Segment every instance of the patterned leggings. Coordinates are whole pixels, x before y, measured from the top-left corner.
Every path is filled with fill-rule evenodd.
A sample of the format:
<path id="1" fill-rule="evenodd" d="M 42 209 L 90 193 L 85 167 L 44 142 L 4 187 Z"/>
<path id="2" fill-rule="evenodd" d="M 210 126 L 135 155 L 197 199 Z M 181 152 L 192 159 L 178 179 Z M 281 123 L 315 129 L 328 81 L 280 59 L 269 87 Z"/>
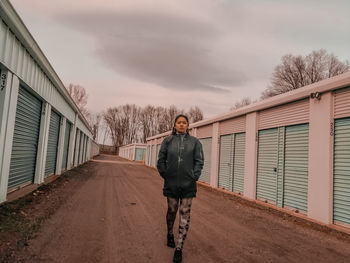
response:
<path id="1" fill-rule="evenodd" d="M 173 227 L 175 220 L 178 208 L 178 204 L 180 200 L 180 208 L 179 229 L 179 234 L 177 242 L 176 248 L 182 249 L 184 244 L 189 227 L 190 219 L 190 215 L 192 200 L 192 198 L 182 198 L 184 199 L 170 198 L 168 196 L 167 200 L 168 204 L 168 208 L 166 217 L 168 232 L 168 234 L 173 234 Z"/>

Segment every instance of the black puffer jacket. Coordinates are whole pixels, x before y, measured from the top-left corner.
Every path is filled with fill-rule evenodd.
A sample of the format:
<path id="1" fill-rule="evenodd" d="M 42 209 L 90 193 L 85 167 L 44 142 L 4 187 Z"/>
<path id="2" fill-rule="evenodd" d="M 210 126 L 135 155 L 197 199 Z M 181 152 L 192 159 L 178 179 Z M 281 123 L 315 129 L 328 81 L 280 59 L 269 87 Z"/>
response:
<path id="1" fill-rule="evenodd" d="M 159 152 L 157 167 L 160 174 L 164 179 L 164 185 L 163 192 L 164 196 L 176 198 L 190 198 L 196 196 L 197 188 L 196 182 L 200 177 L 204 162 L 204 156 L 201 143 L 198 139 L 188 134 L 184 135 L 182 142 L 181 135 L 178 134 L 172 135 L 164 139 Z"/>

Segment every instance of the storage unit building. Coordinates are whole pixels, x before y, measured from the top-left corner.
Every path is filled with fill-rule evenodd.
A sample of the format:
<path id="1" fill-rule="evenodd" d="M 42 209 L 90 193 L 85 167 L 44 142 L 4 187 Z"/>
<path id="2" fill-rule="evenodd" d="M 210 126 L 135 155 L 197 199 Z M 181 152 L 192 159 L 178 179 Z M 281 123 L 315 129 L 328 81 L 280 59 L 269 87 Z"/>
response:
<path id="1" fill-rule="evenodd" d="M 130 160 L 137 161 L 142 161 L 146 162 L 146 148 L 147 148 L 146 144 L 136 143 L 135 143 L 119 147 L 119 156 Z"/>
<path id="2" fill-rule="evenodd" d="M 350 228 L 350 72 L 283 94 L 247 106 L 215 117 L 190 124 L 191 133 L 199 139 L 202 145 L 205 157 L 205 164 L 199 181 L 209 183 L 211 187 L 218 187 L 241 194 L 248 199 L 268 202 L 287 211 L 294 211 L 304 214 L 309 218 L 328 224 L 338 224 Z M 147 145 L 156 145 L 158 140 L 169 135 L 171 131 L 147 138 Z M 155 162 L 151 162 L 151 166 L 155 166 Z"/>
<path id="3" fill-rule="evenodd" d="M 0 2 L 0 95 L 0 203 L 6 200 L 8 193 L 21 188 L 29 184 L 34 184 L 38 185 L 44 182 L 46 177 L 54 174 L 59 175 L 63 170 L 67 170 L 77 165 L 74 147 L 77 143 L 77 136 L 78 132 L 85 136 L 85 154 L 90 147 L 88 138 L 92 136 L 88 123 L 75 104 L 63 84 L 14 9 L 9 1 L 5 0 Z M 87 161 L 86 154 L 82 161 Z"/>

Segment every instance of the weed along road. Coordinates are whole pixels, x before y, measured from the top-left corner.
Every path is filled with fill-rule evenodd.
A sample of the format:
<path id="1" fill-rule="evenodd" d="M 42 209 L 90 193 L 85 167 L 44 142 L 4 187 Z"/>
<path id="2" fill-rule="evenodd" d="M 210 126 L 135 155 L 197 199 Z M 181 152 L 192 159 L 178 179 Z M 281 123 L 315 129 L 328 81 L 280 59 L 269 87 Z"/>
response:
<path id="1" fill-rule="evenodd" d="M 173 249 L 166 247 L 166 199 L 162 194 L 162 179 L 154 169 L 113 156 L 102 155 L 84 166 L 86 172 L 80 186 L 70 190 L 66 200 L 48 220 L 42 225 L 35 238 L 29 240 L 27 245 L 12 258 L 17 262 L 95 262 L 172 262 Z M 350 262 L 350 239 L 347 235 L 325 230 L 312 224 L 232 196 L 200 185 L 192 206 L 190 227 L 183 251 L 183 262 L 311 262 Z M 177 236 L 178 221 L 176 221 L 174 232 Z M 65 189 L 73 186 L 66 184 Z"/>

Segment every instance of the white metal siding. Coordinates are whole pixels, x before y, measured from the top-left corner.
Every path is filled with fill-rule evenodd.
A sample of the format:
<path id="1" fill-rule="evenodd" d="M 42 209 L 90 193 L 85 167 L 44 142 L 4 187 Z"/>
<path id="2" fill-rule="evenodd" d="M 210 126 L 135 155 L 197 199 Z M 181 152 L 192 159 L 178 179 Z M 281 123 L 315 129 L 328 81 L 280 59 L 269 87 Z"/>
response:
<path id="1" fill-rule="evenodd" d="M 347 117 L 350 116 L 350 88 L 344 88 L 346 89 L 341 89 L 334 92 L 334 117 L 337 118 Z"/>
<path id="2" fill-rule="evenodd" d="M 203 138 L 212 137 L 212 130 L 213 126 L 211 125 L 205 125 L 207 126 L 199 127 L 197 129 L 197 138 Z"/>
<path id="3" fill-rule="evenodd" d="M 259 130 L 277 127 L 292 125 L 296 124 L 309 123 L 309 99 L 302 100 L 284 105 L 278 106 L 268 109 L 259 112 L 258 119 L 258 128 Z"/>
<path id="4" fill-rule="evenodd" d="M 30 87 L 68 119 L 74 123 L 75 113 L 74 111 L 54 86 L 50 80 L 25 48 L 0 18 L 0 44 L 1 48 L 0 55 L 0 61 L 4 63 L 7 67 L 17 75 Z"/>
<path id="5" fill-rule="evenodd" d="M 245 115 L 240 117 L 223 121 L 219 123 L 219 133 L 220 135 L 236 133 L 240 133 L 245 131 L 246 125 L 246 117 Z"/>

